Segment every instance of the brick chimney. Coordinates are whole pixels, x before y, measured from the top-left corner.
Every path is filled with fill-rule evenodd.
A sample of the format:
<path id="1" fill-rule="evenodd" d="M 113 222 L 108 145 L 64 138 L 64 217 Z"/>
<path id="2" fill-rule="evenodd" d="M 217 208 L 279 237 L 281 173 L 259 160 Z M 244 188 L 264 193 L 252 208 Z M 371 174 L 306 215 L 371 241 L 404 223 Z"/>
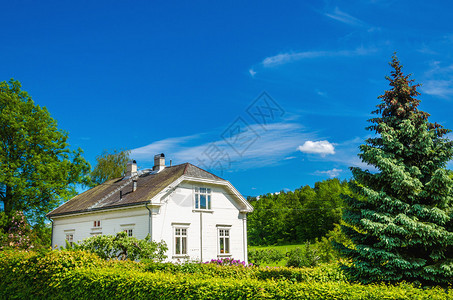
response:
<path id="1" fill-rule="evenodd" d="M 154 164 L 153 171 L 157 171 L 158 172 L 164 169 L 165 167 L 165 155 L 162 153 L 154 156 Z"/>

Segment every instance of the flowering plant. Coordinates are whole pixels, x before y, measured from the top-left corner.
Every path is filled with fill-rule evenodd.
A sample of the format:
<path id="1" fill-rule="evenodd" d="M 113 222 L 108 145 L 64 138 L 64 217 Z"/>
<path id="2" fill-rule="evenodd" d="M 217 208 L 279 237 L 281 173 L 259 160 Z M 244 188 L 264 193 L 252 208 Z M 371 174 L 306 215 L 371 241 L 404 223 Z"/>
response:
<path id="1" fill-rule="evenodd" d="M 17 210 L 12 216 L 9 221 L 5 214 L 2 218 L 1 226 L 4 229 L 2 233 L 2 228 L 0 228 L 0 250 L 9 249 L 26 250 L 30 250 L 34 247 L 30 238 L 32 232 L 30 226 L 27 221 L 23 212 Z"/>
<path id="2" fill-rule="evenodd" d="M 241 266 L 250 267 L 254 265 L 252 263 L 248 264 L 244 261 L 238 260 L 232 259 L 234 258 L 220 258 L 216 259 L 212 259 L 209 261 L 205 262 L 205 264 L 213 264 L 225 266 Z"/>

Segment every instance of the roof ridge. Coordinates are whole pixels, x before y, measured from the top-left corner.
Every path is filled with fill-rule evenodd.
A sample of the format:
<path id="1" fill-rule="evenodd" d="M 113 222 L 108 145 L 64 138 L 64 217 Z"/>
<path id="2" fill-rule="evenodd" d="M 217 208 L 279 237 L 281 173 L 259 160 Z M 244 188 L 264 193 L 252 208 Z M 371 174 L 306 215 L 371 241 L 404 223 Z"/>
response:
<path id="1" fill-rule="evenodd" d="M 183 175 L 186 174 L 187 169 L 189 164 L 187 161 L 185 164 L 184 162 L 185 166 L 184 171 L 183 170 Z"/>
<path id="2" fill-rule="evenodd" d="M 207 173 L 219 179 L 226 181 L 226 180 L 210 172 L 199 167 L 188 162 L 185 164 L 190 165 Z M 187 165 L 186 168 L 187 170 Z M 185 175 L 185 172 L 184 173 Z"/>

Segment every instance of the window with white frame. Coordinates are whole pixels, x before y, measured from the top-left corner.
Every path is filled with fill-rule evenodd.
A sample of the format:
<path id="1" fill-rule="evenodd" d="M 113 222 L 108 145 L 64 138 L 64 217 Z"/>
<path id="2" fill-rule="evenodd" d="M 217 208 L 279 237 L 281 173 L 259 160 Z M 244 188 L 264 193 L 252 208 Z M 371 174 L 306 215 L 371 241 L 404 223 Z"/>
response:
<path id="1" fill-rule="evenodd" d="M 210 210 L 211 208 L 211 188 L 195 187 L 195 200 L 194 205 L 195 209 L 206 209 Z"/>
<path id="2" fill-rule="evenodd" d="M 96 228 L 102 227 L 101 226 L 101 221 L 99 220 L 97 220 L 93 222 L 93 227 Z"/>
<path id="3" fill-rule="evenodd" d="M 230 252 L 230 229 L 226 228 L 220 228 L 218 229 L 219 243 L 219 254 L 229 254 Z"/>
<path id="4" fill-rule="evenodd" d="M 187 228 L 178 227 L 174 227 L 174 242 L 175 240 L 174 249 L 174 254 L 177 255 L 187 255 Z"/>
<path id="5" fill-rule="evenodd" d="M 73 233 L 69 233 L 71 234 L 66 234 L 66 240 L 70 246 L 73 246 L 74 237 Z"/>
<path id="6" fill-rule="evenodd" d="M 126 229 L 125 228 L 124 233 L 125 231 L 128 237 L 132 237 L 133 235 L 133 229 Z"/>

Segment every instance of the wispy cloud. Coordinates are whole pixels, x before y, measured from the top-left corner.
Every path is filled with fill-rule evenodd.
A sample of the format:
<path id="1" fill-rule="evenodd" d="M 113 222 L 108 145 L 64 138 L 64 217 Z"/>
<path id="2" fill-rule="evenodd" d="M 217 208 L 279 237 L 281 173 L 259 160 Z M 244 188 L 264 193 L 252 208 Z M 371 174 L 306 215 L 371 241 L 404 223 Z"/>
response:
<path id="1" fill-rule="evenodd" d="M 317 171 L 316 170 L 315 175 L 326 175 L 331 178 L 338 177 L 343 170 L 341 169 L 333 168 L 333 169 L 325 171 Z"/>
<path id="2" fill-rule="evenodd" d="M 346 24 L 353 26 L 367 26 L 364 22 L 357 18 L 352 16 L 346 12 L 342 11 L 337 7 L 334 7 L 336 8 L 332 11 L 324 13 L 324 15 L 330 18 L 340 22 Z"/>
<path id="3" fill-rule="evenodd" d="M 424 93 L 446 99 L 453 96 L 453 65 L 442 66 L 441 62 L 437 61 L 433 61 L 430 68 L 425 74 L 426 79 L 425 79 L 421 89 Z"/>
<path id="4" fill-rule="evenodd" d="M 298 147 L 298 150 L 304 153 L 321 154 L 319 155 L 324 156 L 328 154 L 335 154 L 335 149 L 334 144 L 331 143 L 326 140 L 322 140 L 324 141 L 315 141 L 317 142 L 310 141 L 306 141 L 303 145 Z"/>
<path id="5" fill-rule="evenodd" d="M 324 57 L 338 57 L 357 56 L 361 56 L 368 55 L 377 51 L 375 48 L 365 48 L 361 46 L 353 50 L 326 51 L 309 51 L 295 52 L 283 53 L 273 56 L 268 57 L 263 60 L 261 64 L 265 67 L 272 67 L 304 59 L 308 59 Z"/>
<path id="6" fill-rule="evenodd" d="M 453 80 L 428 80 L 423 83 L 422 89 L 424 93 L 442 98 L 450 98 L 453 94 Z"/>
<path id="7" fill-rule="evenodd" d="M 255 76 L 257 72 L 252 69 L 254 68 L 250 68 L 249 71 L 248 71 L 252 78 L 253 77 Z"/>
<path id="8" fill-rule="evenodd" d="M 246 169 L 279 164 L 296 152 L 297 147 L 305 140 L 314 138 L 314 134 L 304 132 L 302 125 L 295 123 L 281 123 L 267 124 L 265 131 L 260 125 L 256 124 L 250 125 L 250 129 L 259 133 L 260 137 L 243 153 L 239 154 L 232 150 L 231 146 L 221 137 L 219 132 L 218 138 L 208 142 L 206 137 L 212 137 L 214 133 L 204 133 L 200 135 L 195 135 L 183 137 L 170 138 L 154 142 L 148 145 L 131 150 L 131 157 L 139 162 L 152 163 L 154 154 L 163 152 L 176 163 L 190 162 L 202 167 L 206 163 L 209 167 L 210 162 L 206 160 L 206 150 L 215 145 L 217 150 L 228 155 L 231 169 Z M 200 136 L 205 136 L 201 140 Z"/>

